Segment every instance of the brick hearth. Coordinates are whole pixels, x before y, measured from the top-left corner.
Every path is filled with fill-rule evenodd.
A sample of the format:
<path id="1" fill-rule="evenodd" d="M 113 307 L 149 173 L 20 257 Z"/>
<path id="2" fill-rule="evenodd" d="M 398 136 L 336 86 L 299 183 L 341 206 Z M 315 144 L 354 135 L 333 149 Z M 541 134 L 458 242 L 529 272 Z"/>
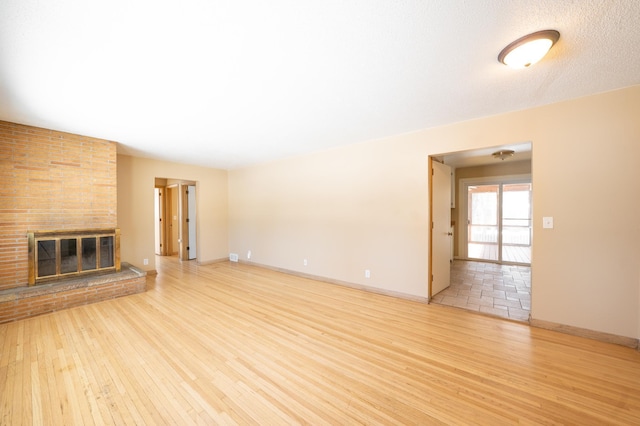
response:
<path id="1" fill-rule="evenodd" d="M 146 283 L 146 273 L 124 262 L 120 272 L 79 277 L 42 285 L 19 287 L 0 291 L 0 323 L 8 322 L 35 316 L 60 310 L 132 294 L 144 292 Z"/>

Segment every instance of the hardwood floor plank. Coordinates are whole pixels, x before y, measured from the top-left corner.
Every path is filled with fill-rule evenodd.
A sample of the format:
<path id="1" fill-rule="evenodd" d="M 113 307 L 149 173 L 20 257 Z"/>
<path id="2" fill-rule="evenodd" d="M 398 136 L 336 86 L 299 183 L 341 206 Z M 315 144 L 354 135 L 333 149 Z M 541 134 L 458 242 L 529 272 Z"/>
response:
<path id="1" fill-rule="evenodd" d="M 54 360 L 57 360 L 57 350 L 53 345 L 54 336 L 57 336 L 53 326 L 53 319 L 49 317 L 50 321 L 41 321 L 45 316 L 29 320 L 39 323 L 40 329 L 38 336 L 43 344 L 43 350 L 39 367 L 41 377 L 45 376 L 41 383 L 47 383 L 43 387 L 42 391 L 44 401 L 43 406 L 49 408 L 46 412 L 49 416 L 51 424 L 63 424 L 62 412 L 61 411 L 62 405 L 58 391 L 56 376 L 59 372 L 54 369 Z"/>
<path id="2" fill-rule="evenodd" d="M 131 379 L 136 383 L 140 383 L 140 388 L 135 390 L 131 389 L 131 394 L 144 400 L 143 406 L 161 422 L 170 421 L 176 423 L 180 422 L 185 413 L 177 413 L 172 410 L 170 404 L 174 400 L 158 399 L 160 393 L 156 376 L 148 364 L 152 355 L 149 351 L 145 351 L 146 345 L 132 345 L 131 342 L 142 341 L 142 337 L 129 334 L 123 318 L 119 315 L 113 315 L 110 319 L 104 318 L 104 323 L 107 327 L 103 335 L 106 343 L 101 347 L 105 355 L 100 360 L 102 367 L 108 374 L 109 382 L 112 386 L 106 389 L 108 397 L 112 400 L 112 409 L 120 405 L 125 405 L 122 401 L 124 396 L 128 399 L 126 383 Z M 167 394 L 166 388 L 162 387 L 162 396 Z M 139 412 L 142 412 L 142 407 L 136 406 Z M 112 313 L 117 314 L 117 310 Z"/>
<path id="3" fill-rule="evenodd" d="M 640 351 L 436 305 L 429 305 L 296 277 L 245 264 L 221 263 L 204 266 L 162 257 L 157 262 L 159 274 L 149 279 L 148 292 L 0 325 L 0 424 L 252 424 L 515 424 L 519 423 L 640 424 Z"/>

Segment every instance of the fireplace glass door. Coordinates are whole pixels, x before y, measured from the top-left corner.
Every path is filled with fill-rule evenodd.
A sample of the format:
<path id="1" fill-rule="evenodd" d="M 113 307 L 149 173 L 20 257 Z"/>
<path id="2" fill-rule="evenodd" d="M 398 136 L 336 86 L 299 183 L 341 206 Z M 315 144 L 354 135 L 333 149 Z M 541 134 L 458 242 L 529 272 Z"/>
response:
<path id="1" fill-rule="evenodd" d="M 66 231 L 62 232 L 50 231 L 28 233 L 29 241 L 29 284 L 35 284 L 37 280 L 46 280 L 69 275 L 97 272 L 111 269 L 120 270 L 119 249 L 119 229 L 111 229 L 109 230 L 93 230 L 92 235 L 85 231 Z"/>
<path id="2" fill-rule="evenodd" d="M 97 268 L 96 237 L 91 237 L 89 238 L 81 238 L 82 250 L 82 270 L 86 271 L 89 270 L 93 270 Z"/>
<path id="3" fill-rule="evenodd" d="M 60 239 L 60 254 L 61 258 L 60 263 L 60 273 L 63 274 L 74 273 L 78 272 L 77 240 L 75 238 L 71 239 Z"/>
<path id="4" fill-rule="evenodd" d="M 106 268 L 114 266 L 114 245 L 113 236 L 104 236 L 100 238 L 100 268 Z"/>
<path id="5" fill-rule="evenodd" d="M 44 241 L 38 241 L 37 245 L 38 249 L 37 256 L 38 260 L 37 262 L 38 276 L 41 277 L 53 276 L 57 274 L 56 267 L 56 240 L 46 240 Z"/>

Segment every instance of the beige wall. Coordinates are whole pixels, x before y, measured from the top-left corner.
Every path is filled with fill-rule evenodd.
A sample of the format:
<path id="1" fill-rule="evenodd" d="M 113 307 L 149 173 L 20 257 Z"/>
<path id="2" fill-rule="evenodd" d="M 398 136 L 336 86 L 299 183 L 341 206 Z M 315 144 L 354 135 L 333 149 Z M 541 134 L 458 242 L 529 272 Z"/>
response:
<path id="1" fill-rule="evenodd" d="M 118 155 L 117 162 L 118 186 L 118 221 L 121 232 L 121 255 L 123 260 L 146 270 L 155 270 L 154 239 L 154 196 L 155 178 L 170 178 L 196 181 L 197 227 L 197 250 L 199 263 L 204 263 L 228 257 L 228 232 L 227 175 L 226 171 L 122 155 Z M 143 265 L 144 258 L 149 259 L 149 265 Z"/>
<path id="2" fill-rule="evenodd" d="M 254 262 L 420 297 L 427 296 L 428 231 L 428 188 L 427 159 L 429 155 L 529 141 L 533 143 L 534 230 L 532 315 L 534 319 L 548 321 L 636 338 L 640 337 L 640 275 L 638 267 L 640 256 L 640 119 L 640 86 L 553 105 L 440 127 L 329 151 L 229 172 L 229 247 L 243 259 L 251 249 Z M 554 216 L 555 230 L 541 229 L 542 216 Z M 371 269 L 371 279 L 364 278 L 364 269 Z"/>
<path id="3" fill-rule="evenodd" d="M 246 259 L 247 250 L 251 250 L 254 262 L 320 276 L 425 297 L 424 284 L 421 280 L 427 272 L 426 254 L 427 236 L 425 225 L 427 218 L 426 194 L 428 189 L 426 177 L 427 157 L 414 156 L 410 146 L 403 145 L 390 149 L 388 142 L 373 142 L 317 154 L 230 172 L 230 229 L 231 251 L 239 254 L 241 259 Z M 364 279 L 364 269 L 371 269 L 371 279 Z M 308 267 L 303 265 L 304 258 L 308 259 Z"/>

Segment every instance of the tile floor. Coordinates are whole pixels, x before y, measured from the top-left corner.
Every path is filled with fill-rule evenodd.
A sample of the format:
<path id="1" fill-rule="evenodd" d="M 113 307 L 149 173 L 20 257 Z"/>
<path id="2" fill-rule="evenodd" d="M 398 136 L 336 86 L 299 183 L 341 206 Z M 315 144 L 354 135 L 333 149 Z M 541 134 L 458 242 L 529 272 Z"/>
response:
<path id="1" fill-rule="evenodd" d="M 432 298 L 432 303 L 457 307 L 519 321 L 528 321 L 529 317 L 531 301 L 531 272 L 529 266 L 504 265 L 490 263 L 460 260 L 454 260 L 451 269 L 451 286 Z"/>

